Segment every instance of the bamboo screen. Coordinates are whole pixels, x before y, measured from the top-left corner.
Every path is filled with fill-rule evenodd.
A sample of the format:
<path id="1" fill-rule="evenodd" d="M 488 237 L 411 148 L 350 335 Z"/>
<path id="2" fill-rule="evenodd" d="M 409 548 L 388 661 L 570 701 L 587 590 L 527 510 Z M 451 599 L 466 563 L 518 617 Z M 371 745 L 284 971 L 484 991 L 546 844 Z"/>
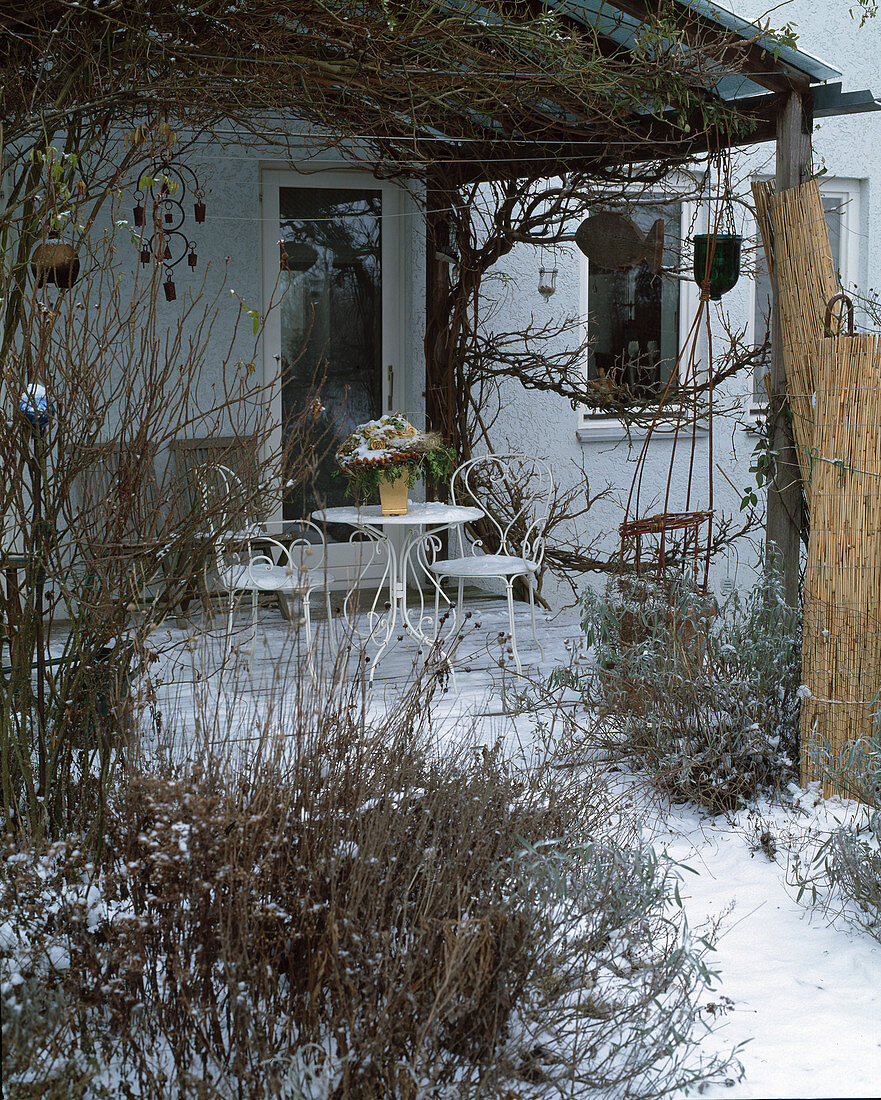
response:
<path id="1" fill-rule="evenodd" d="M 793 431 L 806 498 L 810 505 L 809 451 L 813 441 L 812 397 L 815 389 L 811 350 L 815 341 L 823 336 L 826 304 L 839 291 L 820 191 L 816 179 L 776 194 L 773 182 L 753 182 L 753 191 L 768 269 L 776 285 L 775 308 L 779 311 L 782 353 L 793 424 Z"/>
<path id="2" fill-rule="evenodd" d="M 881 450 L 881 336 L 859 335 L 825 338 L 814 343 L 813 363 L 817 384 L 813 448 L 808 452 L 811 493 L 811 522 L 804 592 L 803 680 L 812 695 L 803 700 L 801 716 L 802 777 L 805 782 L 823 775 L 818 758 L 828 753 L 834 758 L 858 739 L 871 735 L 873 718 L 881 711 Z M 835 793 L 826 781 L 824 794 Z"/>

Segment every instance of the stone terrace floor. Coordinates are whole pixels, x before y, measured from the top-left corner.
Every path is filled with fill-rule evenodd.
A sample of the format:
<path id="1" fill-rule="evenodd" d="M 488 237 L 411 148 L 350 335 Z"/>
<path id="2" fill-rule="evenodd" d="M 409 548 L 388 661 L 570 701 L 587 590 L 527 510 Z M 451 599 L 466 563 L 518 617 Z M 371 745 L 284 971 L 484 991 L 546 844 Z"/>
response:
<path id="1" fill-rule="evenodd" d="M 229 741 L 231 721 L 239 729 L 234 740 L 254 740 L 268 712 L 281 712 L 295 693 L 300 678 L 309 676 L 301 629 L 285 620 L 275 605 L 259 608 L 256 642 L 249 666 L 250 612 L 242 611 L 235 616 L 233 654 L 224 665 L 225 613 L 198 616 L 186 627 L 165 624 L 153 634 L 153 644 L 161 659 L 150 669 L 163 727 L 183 734 L 199 728 L 205 734 L 206 714 L 222 740 Z M 446 690 L 435 693 L 433 711 L 436 727 L 452 728 L 467 716 L 478 735 L 492 736 L 493 720 L 510 711 L 510 698 L 531 682 L 568 662 L 572 648 L 582 645 L 576 609 L 551 614 L 537 609 L 538 636 L 544 651 L 544 661 L 533 639 L 528 604 L 515 603 L 516 633 L 524 674 L 519 677 L 507 649 L 508 620 L 505 600 L 481 594 L 464 600 L 468 615 L 452 650 L 457 692 L 449 681 Z M 372 690 L 367 690 L 366 680 L 377 646 L 371 643 L 344 646 L 345 657 L 337 660 L 327 645 L 326 619 L 314 625 L 317 676 L 325 688 L 333 675 L 359 682 L 357 697 L 362 699 L 375 717 L 394 706 L 425 662 L 415 641 L 397 629 L 376 667 Z M 361 611 L 356 618 L 356 629 L 364 636 L 368 629 L 367 616 Z"/>

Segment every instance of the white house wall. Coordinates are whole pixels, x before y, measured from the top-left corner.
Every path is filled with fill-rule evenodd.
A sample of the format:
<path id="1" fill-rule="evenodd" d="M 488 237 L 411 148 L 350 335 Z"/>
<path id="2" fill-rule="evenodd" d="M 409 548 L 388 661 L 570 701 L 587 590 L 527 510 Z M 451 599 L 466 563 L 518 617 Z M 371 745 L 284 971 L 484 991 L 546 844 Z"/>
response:
<path id="1" fill-rule="evenodd" d="M 638 437 L 629 444 L 623 431 L 608 431 L 606 440 L 579 440 L 579 417 L 565 401 L 552 395 L 523 391 L 511 383 L 496 430 L 496 445 L 531 451 L 552 459 L 560 483 L 567 486 L 584 481 L 579 471 L 584 466 L 592 493 L 610 484 L 613 496 L 593 506 L 580 531 L 584 539 L 600 536 L 607 551 L 616 549 L 618 531 L 642 442 Z M 822 186 L 835 187 L 834 178 L 845 178 L 860 204 L 855 236 L 849 243 L 851 266 L 843 275 L 844 283 L 855 283 L 864 291 L 881 286 L 881 112 L 818 120 L 813 137 L 815 169 L 825 168 Z M 795 23 L 799 48 L 843 69 L 843 90 L 869 89 L 881 96 L 881 15 L 862 26 L 849 16 L 845 0 L 791 0 L 771 13 L 772 24 Z M 740 523 L 742 491 L 756 481 L 749 469 L 758 437 L 750 413 L 752 378 L 746 372 L 728 382 L 718 396 L 718 405 L 730 411 L 715 418 L 713 445 L 713 507 Z M 540 257 L 535 248 L 520 246 L 505 258 L 504 269 L 516 283 L 506 288 L 504 327 L 578 315 L 584 266 L 577 251 L 560 251 L 557 291 L 546 304 L 537 292 Z M 715 562 L 710 581 L 717 591 L 750 584 L 761 561 L 763 542 L 760 529 L 754 538 L 741 540 Z M 725 344 L 723 319 L 735 330 L 752 325 L 753 289 L 751 278 L 744 278 L 718 303 L 711 303 L 714 351 L 718 357 Z M 673 445 L 667 437 L 651 441 L 643 479 L 640 516 L 661 510 Z M 775 146 L 771 142 L 737 154 L 736 173 L 748 203 L 750 174 L 774 175 Z M 689 511 L 708 506 L 708 435 L 699 433 L 694 449 L 695 485 Z M 679 440 L 669 511 L 685 511 L 684 484 L 691 452 L 691 436 Z M 768 8 L 761 0 L 738 0 L 737 13 L 746 18 L 759 18 Z M 570 589 L 548 581 L 544 592 L 557 604 L 571 599 Z M 576 581 L 577 586 L 602 584 L 602 577 L 593 572 Z M 745 234 L 755 233 L 750 219 L 741 214 Z M 761 491 L 759 509 L 765 507 Z"/>
<path id="2" fill-rule="evenodd" d="M 265 232 L 263 192 L 268 171 L 289 171 L 291 186 L 301 180 L 307 186 L 314 164 L 300 177 L 270 149 L 264 154 L 231 142 L 222 146 L 204 141 L 188 149 L 180 159 L 195 172 L 205 196 L 206 221 L 195 225 L 190 208 L 182 229 L 196 244 L 199 265 L 191 272 L 185 261 L 174 269 L 177 300 L 167 304 L 160 291 L 157 307 L 160 332 L 164 323 L 173 324 L 185 307 L 187 298 L 205 283 L 203 299 L 208 303 L 218 294 L 217 317 L 206 344 L 199 389 L 200 402 L 207 408 L 222 394 L 224 363 L 229 373 L 238 360 L 255 361 L 259 377 L 268 382 L 276 368 L 277 348 L 265 347 L 263 338 L 255 342 L 250 316 L 239 314 L 240 305 L 258 311 L 263 322 L 273 289 L 263 261 L 268 240 L 276 252 L 277 226 Z M 403 297 L 401 311 L 403 335 L 397 356 L 395 402 L 418 417 L 424 407 L 424 232 L 422 218 L 405 195 L 398 218 L 406 224 L 397 261 Z M 116 229 L 117 258 L 123 271 L 138 267 L 138 248 L 129 241 L 129 229 Z M 134 197 L 124 196 L 119 215 L 131 222 Z M 346 169 L 344 161 L 322 161 L 322 167 Z M 109 225 L 109 209 L 102 228 Z"/>

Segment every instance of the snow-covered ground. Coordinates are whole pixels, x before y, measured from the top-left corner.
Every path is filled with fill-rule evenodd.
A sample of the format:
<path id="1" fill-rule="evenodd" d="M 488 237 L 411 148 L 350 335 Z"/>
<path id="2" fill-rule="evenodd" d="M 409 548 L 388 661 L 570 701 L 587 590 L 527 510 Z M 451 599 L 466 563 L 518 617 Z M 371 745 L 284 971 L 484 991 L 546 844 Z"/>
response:
<path id="1" fill-rule="evenodd" d="M 692 871 L 683 871 L 682 897 L 690 926 L 695 930 L 718 921 L 717 945 L 710 964 L 719 974 L 718 989 L 709 998 L 718 1027 L 706 1045 L 719 1051 L 746 1042 L 740 1056 L 746 1074 L 743 1081 L 729 1088 L 710 1087 L 704 1095 L 737 1098 L 877 1097 L 881 1088 L 881 945 L 864 932 L 830 924 L 822 910 L 811 910 L 796 901 L 796 890 L 787 883 L 787 869 L 808 830 L 824 831 L 850 809 L 838 801 L 819 802 L 804 791 L 800 803 L 788 808 L 766 804 L 740 812 L 730 820 L 709 820 L 693 809 L 669 808 L 650 827 L 655 846 Z"/>
<path id="2" fill-rule="evenodd" d="M 711 818 L 694 808 L 661 804 L 634 782 L 630 791 L 654 846 L 682 865 L 682 899 L 689 926 L 700 934 L 715 930 L 716 949 L 709 962 L 719 975 L 716 989 L 705 997 L 704 1013 L 716 1028 L 706 1041 L 708 1049 L 726 1052 L 742 1043 L 743 1081 L 708 1087 L 702 1095 L 734 1098 L 835 1097 L 875 1097 L 881 1093 L 881 945 L 870 936 L 799 902 L 790 880 L 792 860 L 817 836 L 857 807 L 794 788 L 775 802 L 766 801 L 730 817 Z M 251 673 L 217 673 L 220 640 L 171 630 L 156 643 L 178 642 L 177 657 L 164 663 L 159 698 L 168 725 L 192 724 L 196 708 L 194 691 L 243 716 L 242 733 L 254 729 L 253 717 L 283 689 L 288 627 L 274 614 L 259 635 Z M 504 602 L 485 599 L 474 603 L 468 634 L 456 652 L 459 694 L 450 691 L 436 702 L 437 726 L 442 733 L 473 724 L 488 744 L 503 735 L 528 751 L 532 722 L 524 716 L 512 723 L 503 716 L 502 692 L 517 690 L 516 678 L 498 668 L 499 637 L 508 628 Z M 528 676 L 549 671 L 581 643 L 574 615 L 542 621 L 539 631 L 546 657 L 540 668 L 526 610 L 518 611 L 518 641 Z M 405 683 L 415 653 L 396 639 L 377 669 L 370 706 L 381 709 Z M 193 669 L 208 671 L 206 678 L 194 686 Z"/>

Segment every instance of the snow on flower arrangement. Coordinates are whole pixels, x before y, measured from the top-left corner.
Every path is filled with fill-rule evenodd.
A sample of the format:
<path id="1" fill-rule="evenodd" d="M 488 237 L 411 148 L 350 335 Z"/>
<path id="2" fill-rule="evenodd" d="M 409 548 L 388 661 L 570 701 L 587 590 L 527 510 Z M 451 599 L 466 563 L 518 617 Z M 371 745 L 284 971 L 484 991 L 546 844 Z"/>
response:
<path id="1" fill-rule="evenodd" d="M 445 445 L 437 432 L 420 432 L 402 414 L 392 413 L 360 425 L 346 439 L 335 455 L 341 470 L 347 474 L 354 489 L 362 495 L 366 495 L 377 489 L 383 482 L 393 482 L 405 475 L 408 487 L 412 487 L 418 476 L 437 482 L 446 480 L 452 472 L 454 464 L 453 450 Z"/>

